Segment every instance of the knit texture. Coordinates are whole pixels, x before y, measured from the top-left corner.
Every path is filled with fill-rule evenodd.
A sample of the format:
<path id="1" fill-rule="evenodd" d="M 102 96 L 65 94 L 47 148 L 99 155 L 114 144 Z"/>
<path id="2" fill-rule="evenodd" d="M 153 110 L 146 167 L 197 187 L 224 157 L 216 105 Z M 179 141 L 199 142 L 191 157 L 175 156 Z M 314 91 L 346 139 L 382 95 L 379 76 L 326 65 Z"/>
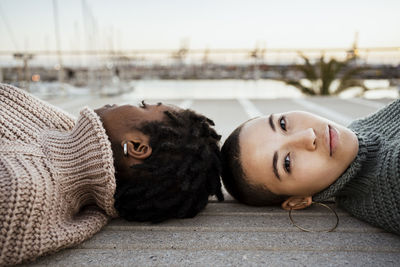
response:
<path id="1" fill-rule="evenodd" d="M 100 120 L 95 112 L 87 108 L 83 109 L 77 122 L 71 116 L 15 87 L 0 84 L 0 266 L 16 264 L 75 245 L 87 239 L 97 232 L 113 217 L 118 216 L 114 207 L 115 179 L 111 145 Z"/>
<path id="2" fill-rule="evenodd" d="M 316 201 L 320 201 L 335 197 L 339 205 L 358 218 L 396 234 L 400 234 L 400 98 L 382 109 L 367 117 L 353 122 L 349 126 L 357 135 L 359 143 L 359 150 L 355 159 L 344 173 L 330 186 L 312 198 Z"/>

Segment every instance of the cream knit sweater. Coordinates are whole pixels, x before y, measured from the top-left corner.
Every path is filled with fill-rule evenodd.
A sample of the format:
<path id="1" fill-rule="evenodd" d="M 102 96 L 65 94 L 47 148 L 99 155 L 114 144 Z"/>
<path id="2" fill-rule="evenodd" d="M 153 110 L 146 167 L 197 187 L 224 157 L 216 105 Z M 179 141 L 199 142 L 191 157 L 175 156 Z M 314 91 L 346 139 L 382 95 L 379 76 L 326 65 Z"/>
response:
<path id="1" fill-rule="evenodd" d="M 102 228 L 110 218 L 118 216 L 114 206 L 115 179 L 111 146 L 99 117 L 91 110 L 86 108 L 81 111 L 79 119 L 75 121 L 71 116 L 15 87 L 0 84 L 0 266 L 20 263 L 79 243 L 87 239 Z"/>

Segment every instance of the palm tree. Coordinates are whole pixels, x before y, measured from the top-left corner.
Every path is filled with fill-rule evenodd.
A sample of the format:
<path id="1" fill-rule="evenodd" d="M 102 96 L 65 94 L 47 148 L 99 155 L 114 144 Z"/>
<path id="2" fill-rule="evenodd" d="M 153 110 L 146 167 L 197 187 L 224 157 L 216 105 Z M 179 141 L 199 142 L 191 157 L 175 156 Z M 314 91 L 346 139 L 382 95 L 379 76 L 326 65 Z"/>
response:
<path id="1" fill-rule="evenodd" d="M 285 77 L 282 80 L 287 84 L 295 87 L 305 94 L 310 95 L 336 95 L 352 87 L 361 87 L 364 93 L 368 89 L 361 80 L 355 78 L 358 74 L 367 69 L 366 67 L 354 66 L 353 68 L 350 64 L 356 58 L 352 57 L 343 61 L 338 61 L 332 57 L 329 61 L 325 61 L 325 57 L 323 54 L 318 61 L 313 64 L 310 61 L 305 55 L 300 54 L 304 61 L 304 64 L 295 66 L 295 69 L 302 73 L 305 79 L 309 81 L 309 85 L 306 85 L 299 80 L 296 80 Z M 339 79 L 339 85 L 335 88 L 332 83 L 337 79 Z"/>

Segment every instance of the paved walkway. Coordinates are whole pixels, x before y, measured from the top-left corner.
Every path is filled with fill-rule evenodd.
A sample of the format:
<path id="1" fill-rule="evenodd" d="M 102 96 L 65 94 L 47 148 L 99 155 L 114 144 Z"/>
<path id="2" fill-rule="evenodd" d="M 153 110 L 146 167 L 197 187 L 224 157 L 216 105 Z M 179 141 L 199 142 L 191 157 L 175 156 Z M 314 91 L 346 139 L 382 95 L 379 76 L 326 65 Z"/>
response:
<path id="1" fill-rule="evenodd" d="M 152 265 L 243 266 L 335 266 L 339 265 L 360 266 L 400 266 L 400 237 L 380 230 L 354 218 L 344 211 L 336 207 L 340 220 L 338 228 L 332 233 L 305 233 L 291 225 L 287 212 L 277 207 L 250 207 L 238 204 L 226 194 L 227 201 L 220 203 L 212 200 L 205 210 L 193 219 L 171 220 L 160 224 L 140 223 L 131 223 L 118 219 L 114 220 L 99 233 L 77 247 L 65 250 L 50 256 L 40 258 L 31 266 L 147 266 Z M 223 140 L 239 124 L 253 116 L 296 109 L 310 111 L 345 125 L 354 119 L 371 113 L 392 100 L 365 100 L 361 99 L 343 100 L 335 98 L 307 98 L 297 99 L 252 100 L 247 99 L 215 100 L 171 100 L 167 102 L 194 109 L 210 117 L 216 122 L 217 129 L 223 136 Z M 314 207 L 294 213 L 294 219 L 303 226 L 315 229 L 322 229 L 332 226 L 335 221 L 334 215 L 324 208 Z M 62 99 L 50 101 L 54 104 L 76 115 L 82 105 L 88 103 L 92 108 L 108 103 L 125 103 L 126 99 L 119 97 L 112 99 L 93 98 L 76 100 Z M 135 104 L 140 101 L 131 99 Z"/>

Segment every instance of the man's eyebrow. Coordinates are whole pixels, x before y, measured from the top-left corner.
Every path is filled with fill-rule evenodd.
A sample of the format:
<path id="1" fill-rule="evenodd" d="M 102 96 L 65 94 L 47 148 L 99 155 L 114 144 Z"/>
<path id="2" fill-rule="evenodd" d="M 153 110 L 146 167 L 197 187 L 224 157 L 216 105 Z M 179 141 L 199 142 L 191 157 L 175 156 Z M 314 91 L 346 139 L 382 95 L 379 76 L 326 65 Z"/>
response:
<path id="1" fill-rule="evenodd" d="M 271 127 L 274 132 L 276 131 L 275 128 L 275 126 L 273 122 L 273 115 L 272 113 L 269 117 L 269 123 Z"/>
<path id="2" fill-rule="evenodd" d="M 278 172 L 277 168 L 278 154 L 275 150 L 275 152 L 273 158 L 273 171 L 275 175 L 278 180 L 282 180 L 281 179 Z"/>

